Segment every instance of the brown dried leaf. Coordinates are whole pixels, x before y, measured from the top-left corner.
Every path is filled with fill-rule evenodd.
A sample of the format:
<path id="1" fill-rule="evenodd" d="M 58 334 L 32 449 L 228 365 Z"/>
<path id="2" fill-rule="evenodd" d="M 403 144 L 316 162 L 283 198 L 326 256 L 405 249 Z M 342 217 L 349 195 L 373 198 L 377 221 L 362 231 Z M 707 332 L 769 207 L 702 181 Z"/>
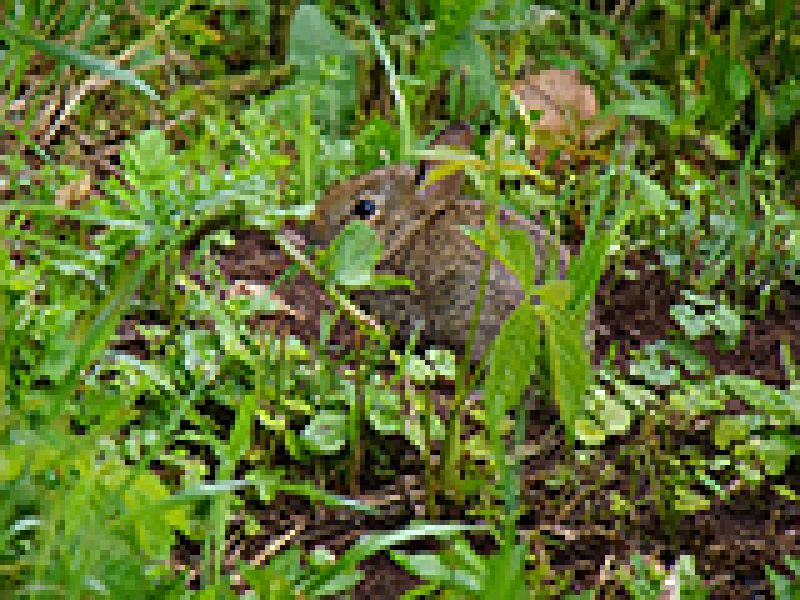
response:
<path id="1" fill-rule="evenodd" d="M 59 207 L 71 209 L 78 207 L 90 196 L 92 179 L 90 173 L 86 172 L 81 178 L 61 186 L 55 193 L 54 203 Z"/>
<path id="2" fill-rule="evenodd" d="M 578 71 L 571 69 L 548 69 L 528 76 L 515 82 L 511 88 L 518 97 L 525 112 L 525 119 L 531 111 L 540 111 L 539 119 L 530 123 L 530 128 L 534 136 L 535 142 L 528 151 L 532 161 L 539 165 L 543 164 L 548 151 L 555 148 L 562 149 L 562 154 L 581 156 L 580 147 L 595 139 L 612 128 L 612 123 L 601 124 L 595 120 L 598 112 L 597 100 L 592 87 L 581 83 Z"/>

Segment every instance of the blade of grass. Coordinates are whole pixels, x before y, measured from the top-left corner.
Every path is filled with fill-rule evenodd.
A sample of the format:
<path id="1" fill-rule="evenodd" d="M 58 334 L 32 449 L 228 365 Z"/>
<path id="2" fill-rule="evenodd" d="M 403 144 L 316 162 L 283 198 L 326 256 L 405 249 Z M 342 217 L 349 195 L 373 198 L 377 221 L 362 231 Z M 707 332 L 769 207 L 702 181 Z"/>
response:
<path id="1" fill-rule="evenodd" d="M 144 81 L 129 70 L 116 66 L 113 61 L 87 53 L 67 45 L 44 39 L 21 31 L 12 26 L 5 28 L 5 35 L 0 28 L 0 36 L 7 41 L 12 38 L 29 45 L 43 53 L 63 62 L 77 66 L 93 73 L 97 73 L 105 77 L 127 85 L 144 94 L 153 101 L 160 101 L 158 94 Z"/>
<path id="2" fill-rule="evenodd" d="M 389 82 L 398 116 L 401 136 L 401 153 L 400 160 L 405 161 L 411 156 L 413 143 L 411 125 L 404 95 L 400 87 L 397 75 L 388 51 L 382 40 L 379 32 L 366 15 L 368 13 L 364 9 L 363 2 L 358 2 L 361 19 L 368 32 L 389 79 Z"/>

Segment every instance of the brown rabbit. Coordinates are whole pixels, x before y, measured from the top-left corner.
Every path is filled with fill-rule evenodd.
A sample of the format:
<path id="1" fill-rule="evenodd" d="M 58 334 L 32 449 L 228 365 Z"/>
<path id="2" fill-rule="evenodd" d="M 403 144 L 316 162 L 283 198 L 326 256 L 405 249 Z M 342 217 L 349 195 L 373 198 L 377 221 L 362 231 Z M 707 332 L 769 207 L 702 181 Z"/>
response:
<path id="1" fill-rule="evenodd" d="M 369 312 L 397 326 L 401 337 L 407 338 L 416 322 L 420 324 L 423 337 L 426 341 L 451 347 L 460 351 L 466 346 L 485 253 L 462 231 L 462 226 L 480 227 L 484 220 L 484 207 L 480 201 L 460 198 L 464 173 L 455 173 L 427 186 L 422 185 L 431 163 L 423 163 L 418 170 L 403 164 L 382 168 L 333 186 L 320 201 L 312 218 L 311 229 L 313 241 L 326 245 L 351 219 L 363 219 L 375 229 L 383 244 L 384 252 L 377 271 L 408 277 L 415 283 L 414 289 L 370 290 L 356 292 L 353 297 Z M 498 261 L 491 261 L 472 357 L 475 361 L 482 357 L 504 321 L 523 298 L 523 291 L 517 278 Z M 554 251 L 558 252 L 560 276 L 564 276 L 568 259 L 567 249 L 559 244 L 540 226 L 508 210 L 501 209 L 497 218 L 501 225 L 527 231 L 538 250 L 535 260 L 538 280 L 542 275 L 543 259 Z M 466 125 L 454 125 L 442 132 L 433 142 L 433 146 L 469 147 L 472 132 Z"/>

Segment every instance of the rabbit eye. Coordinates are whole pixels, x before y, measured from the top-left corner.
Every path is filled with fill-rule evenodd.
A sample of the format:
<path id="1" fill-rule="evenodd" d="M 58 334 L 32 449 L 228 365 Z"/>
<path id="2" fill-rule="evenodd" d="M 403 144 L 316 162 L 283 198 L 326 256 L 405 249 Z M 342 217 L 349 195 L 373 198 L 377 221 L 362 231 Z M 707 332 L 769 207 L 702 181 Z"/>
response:
<path id="1" fill-rule="evenodd" d="M 363 198 L 358 201 L 353 210 L 354 215 L 361 219 L 365 219 L 374 215 L 377 209 L 375 202 L 369 198 Z"/>

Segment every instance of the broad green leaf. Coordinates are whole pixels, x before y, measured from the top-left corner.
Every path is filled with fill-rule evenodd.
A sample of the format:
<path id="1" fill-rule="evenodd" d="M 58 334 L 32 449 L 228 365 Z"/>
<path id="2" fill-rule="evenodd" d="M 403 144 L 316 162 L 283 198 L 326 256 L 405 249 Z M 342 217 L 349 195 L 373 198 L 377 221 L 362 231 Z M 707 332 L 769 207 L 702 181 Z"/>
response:
<path id="1" fill-rule="evenodd" d="M 301 433 L 301 439 L 311 450 L 323 454 L 332 454 L 338 452 L 345 444 L 347 437 L 347 416 L 345 412 L 322 410 L 313 416 L 311 420 Z"/>
<path id="2" fill-rule="evenodd" d="M 298 81 L 314 92 L 314 116 L 317 121 L 338 127 L 340 118 L 348 122 L 355 104 L 357 84 L 356 55 L 355 49 L 351 42 L 340 33 L 316 5 L 308 4 L 301 4 L 294 13 L 289 28 L 289 61 L 296 69 Z"/>
<path id="3" fill-rule="evenodd" d="M 666 387 L 675 383 L 680 380 L 680 371 L 677 367 L 664 365 L 663 360 L 659 353 L 655 352 L 648 352 L 645 348 L 644 357 L 630 364 L 629 369 L 631 376 L 640 378 L 649 384 L 658 387 Z"/>
<path id="4" fill-rule="evenodd" d="M 437 376 L 450 381 L 454 380 L 456 376 L 456 358 L 454 354 L 451 350 L 442 348 L 428 348 L 425 353 L 425 360 L 433 369 Z"/>
<path id="5" fill-rule="evenodd" d="M 769 476 L 779 476 L 783 475 L 790 459 L 795 455 L 800 453 L 800 436 L 795 436 L 788 434 L 782 434 L 776 433 L 767 437 L 757 437 L 750 440 L 750 446 L 755 449 L 757 455 L 764 466 L 765 473 Z"/>
<path id="6" fill-rule="evenodd" d="M 552 280 L 537 286 L 533 289 L 533 293 L 538 297 L 546 304 L 560 310 L 565 308 L 572 295 L 573 286 L 571 281 L 567 280 Z"/>
<path id="7" fill-rule="evenodd" d="M 515 275 L 522 285 L 523 289 L 530 293 L 534 292 L 534 287 L 542 272 L 547 259 L 537 250 L 529 233 L 523 230 L 504 227 L 497 227 L 498 240 L 490 248 L 486 239 L 486 232 L 482 230 L 475 230 L 467 231 L 468 236 L 480 247 L 485 251 L 491 250 L 491 257 L 499 261 Z"/>
<path id="8" fill-rule="evenodd" d="M 614 394 L 609 394 L 604 388 L 597 388 L 593 390 L 593 394 L 589 395 L 586 405 L 587 409 L 603 427 L 608 434 L 616 434 L 625 433 L 629 428 L 631 421 L 630 411 L 618 401 Z"/>
<path id="9" fill-rule="evenodd" d="M 738 313 L 729 307 L 723 304 L 719 304 L 714 312 L 710 314 L 710 319 L 716 327 L 725 337 L 730 345 L 734 345 L 739 339 L 743 327 L 741 318 Z"/>
<path id="10" fill-rule="evenodd" d="M 726 397 L 717 385 L 710 383 L 689 381 L 677 389 L 671 391 L 669 395 L 668 407 L 677 410 L 689 415 L 707 414 L 724 409 Z"/>
<path id="11" fill-rule="evenodd" d="M 673 358 L 679 361 L 683 367 L 693 374 L 707 373 L 710 367 L 709 363 L 705 356 L 694 348 L 690 343 L 683 340 L 669 340 L 662 343 L 662 348 Z"/>
<path id="12" fill-rule="evenodd" d="M 590 355 L 585 343 L 585 320 L 569 311 L 561 311 L 542 302 L 534 308 L 544 323 L 546 338 L 548 342 L 548 356 L 551 372 L 553 397 L 559 409 L 561 418 L 569 438 L 574 438 L 576 420 L 582 415 L 584 406 L 584 397 L 590 378 Z"/>
<path id="13" fill-rule="evenodd" d="M 142 471 L 132 482 L 124 494 L 125 505 L 132 511 L 128 515 L 134 514 L 134 508 L 136 517 L 133 521 L 139 543 L 146 554 L 152 557 L 167 557 L 170 548 L 174 542 L 173 529 L 185 532 L 189 532 L 189 517 L 187 507 L 183 506 L 176 506 L 165 510 L 162 502 L 170 496 L 170 492 L 155 474 L 148 471 Z"/>
<path id="14" fill-rule="evenodd" d="M 752 407 L 769 415 L 774 415 L 787 405 L 781 390 L 754 378 L 733 374 L 718 376 L 718 381 L 733 394 L 739 397 Z"/>
<path id="15" fill-rule="evenodd" d="M 490 349 L 488 362 L 489 368 L 485 383 L 485 395 L 487 423 L 491 433 L 499 438 L 501 431 L 501 424 L 507 410 L 518 402 L 524 390 L 528 387 L 533 371 L 536 366 L 535 360 L 538 355 L 538 344 L 540 323 L 534 307 L 527 301 L 523 301 L 511 314 L 501 328 Z"/>
<path id="16" fill-rule="evenodd" d="M 382 251 L 382 244 L 374 230 L 368 225 L 361 221 L 350 221 L 331 243 L 325 254 L 325 263 L 328 273 L 337 284 L 347 288 L 367 287 L 372 283 L 374 275 L 374 269 L 380 259 Z"/>
<path id="17" fill-rule="evenodd" d="M 460 78 L 463 73 L 464 81 L 463 96 L 464 105 L 457 108 L 468 113 L 472 112 L 482 103 L 491 108 L 496 107 L 498 100 L 498 87 L 489 55 L 484 45 L 476 36 L 466 33 L 455 41 L 453 45 L 444 55 L 444 63 L 454 71 L 454 81 L 462 82 Z M 462 116 L 454 113 L 451 117 L 456 118 Z"/>
<path id="18" fill-rule="evenodd" d="M 405 426 L 405 418 L 402 412 L 402 405 L 400 396 L 395 392 L 382 386 L 371 385 L 366 388 L 366 398 L 368 409 L 368 419 L 375 430 L 385 435 L 397 434 L 402 433 Z"/>
<path id="19" fill-rule="evenodd" d="M 717 448 L 722 449 L 727 449 L 735 442 L 740 442 L 746 440 L 751 433 L 759 424 L 758 420 L 754 420 L 752 415 L 727 415 L 718 417 L 714 430 L 714 443 Z"/>
<path id="20" fill-rule="evenodd" d="M 691 339 L 697 339 L 706 335 L 711 331 L 712 323 L 708 315 L 698 313 L 693 306 L 686 304 L 673 305 L 670 309 L 670 315 L 678 324 L 686 335 Z"/>

